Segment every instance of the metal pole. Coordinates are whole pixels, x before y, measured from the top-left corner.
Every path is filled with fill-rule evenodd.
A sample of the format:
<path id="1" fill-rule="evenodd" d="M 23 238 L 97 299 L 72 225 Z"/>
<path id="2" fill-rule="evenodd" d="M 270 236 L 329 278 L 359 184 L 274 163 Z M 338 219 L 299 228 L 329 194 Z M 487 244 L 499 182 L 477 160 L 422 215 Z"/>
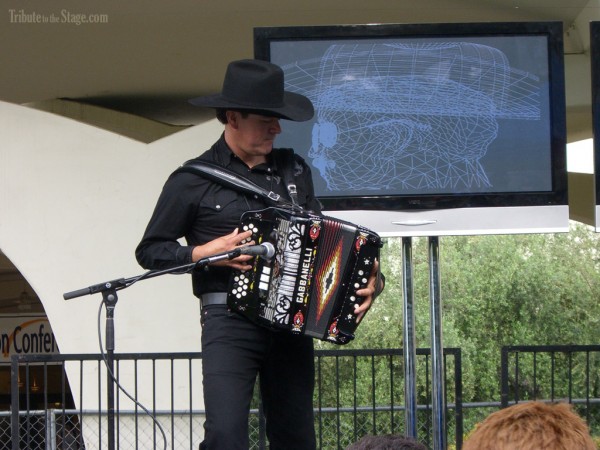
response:
<path id="1" fill-rule="evenodd" d="M 20 434 L 20 421 L 19 388 L 18 384 L 19 380 L 19 369 L 18 356 L 14 355 L 11 358 L 11 434 L 12 450 L 19 450 L 21 437 Z"/>
<path id="2" fill-rule="evenodd" d="M 45 412 L 45 422 L 46 426 L 45 433 L 45 446 L 46 450 L 57 450 L 56 433 L 56 417 L 54 409 L 47 409 Z"/>
<path id="3" fill-rule="evenodd" d="M 433 430 L 433 450 L 446 450 L 447 445 L 446 438 L 445 393 L 444 367 L 443 356 L 442 327 L 442 304 L 440 292 L 439 259 L 439 237 L 429 237 L 429 244 L 430 289 L 430 306 L 431 340 L 432 376 L 432 408 Z"/>
<path id="4" fill-rule="evenodd" d="M 413 278 L 412 237 L 403 237 L 402 242 L 403 280 L 402 278 L 403 294 L 403 352 L 405 383 L 404 394 L 405 392 L 405 435 L 417 439 L 417 406 L 416 383 L 416 362 L 415 325 L 414 301 Z"/>
<path id="5" fill-rule="evenodd" d="M 106 311 L 106 361 L 107 377 L 106 381 L 107 385 L 107 428 L 108 450 L 115 450 L 116 439 L 115 432 L 115 407 L 114 403 L 115 399 L 114 360 L 115 340 L 114 313 L 117 300 L 117 296 L 115 291 L 104 291 L 103 295 Z"/>

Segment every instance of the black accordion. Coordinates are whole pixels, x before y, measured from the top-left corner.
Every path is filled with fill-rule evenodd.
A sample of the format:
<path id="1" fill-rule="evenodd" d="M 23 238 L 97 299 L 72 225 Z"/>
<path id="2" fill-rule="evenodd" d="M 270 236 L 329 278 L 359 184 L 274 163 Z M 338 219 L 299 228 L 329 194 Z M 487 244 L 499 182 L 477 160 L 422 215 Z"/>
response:
<path id="1" fill-rule="evenodd" d="M 252 270 L 244 272 L 234 271 L 230 281 L 227 300 L 230 308 L 242 314 L 258 324 L 299 334 L 303 334 L 338 344 L 345 344 L 352 340 L 357 326 L 354 309 L 363 299 L 355 294 L 356 290 L 365 287 L 382 244 L 379 235 L 365 228 L 333 218 L 275 208 L 269 208 L 259 211 L 250 211 L 241 216 L 240 231 L 252 230 L 251 238 L 257 244 L 269 242 L 275 247 L 275 255 L 269 259 L 255 257 Z"/>

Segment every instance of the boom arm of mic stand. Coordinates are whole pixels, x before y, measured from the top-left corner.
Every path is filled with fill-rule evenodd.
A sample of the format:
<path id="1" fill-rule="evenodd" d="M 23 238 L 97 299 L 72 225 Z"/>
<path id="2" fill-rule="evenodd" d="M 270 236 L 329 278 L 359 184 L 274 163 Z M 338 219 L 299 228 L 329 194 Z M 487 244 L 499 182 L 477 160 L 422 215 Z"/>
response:
<path id="1" fill-rule="evenodd" d="M 205 266 L 219 261 L 232 259 L 241 255 L 241 249 L 236 249 L 232 251 L 221 253 L 211 256 L 203 258 L 195 262 L 166 269 L 149 271 L 137 276 L 128 278 L 121 278 L 96 284 L 88 287 L 68 292 L 63 294 L 63 299 L 68 300 L 86 295 L 120 290 L 128 287 L 138 281 L 168 274 L 181 274 L 188 273 L 197 268 Z"/>

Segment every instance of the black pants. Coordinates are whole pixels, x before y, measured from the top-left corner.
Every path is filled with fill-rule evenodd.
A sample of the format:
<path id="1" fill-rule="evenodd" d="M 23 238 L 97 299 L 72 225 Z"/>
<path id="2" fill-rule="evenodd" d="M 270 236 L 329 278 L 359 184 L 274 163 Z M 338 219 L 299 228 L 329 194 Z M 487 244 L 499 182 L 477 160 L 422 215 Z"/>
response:
<path id="1" fill-rule="evenodd" d="M 256 377 L 259 373 L 261 394 L 266 418 L 266 431 L 271 450 L 312 450 L 316 448 L 312 399 L 314 386 L 314 356 L 312 338 L 295 336 L 286 332 L 276 332 L 257 326 L 238 314 L 228 310 L 226 306 L 205 306 L 202 311 L 202 357 L 204 397 L 206 413 L 205 436 L 200 448 L 204 450 L 245 450 L 249 449 L 248 430 L 249 409 Z"/>

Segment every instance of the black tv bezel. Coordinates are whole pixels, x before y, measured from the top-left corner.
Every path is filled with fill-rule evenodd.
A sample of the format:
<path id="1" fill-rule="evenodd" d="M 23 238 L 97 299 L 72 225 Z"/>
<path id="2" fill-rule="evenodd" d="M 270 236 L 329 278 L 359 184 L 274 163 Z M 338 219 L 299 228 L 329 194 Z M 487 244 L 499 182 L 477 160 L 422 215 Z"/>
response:
<path id="1" fill-rule="evenodd" d="M 562 22 L 491 22 L 484 23 L 381 24 L 300 26 L 282 27 L 259 27 L 254 29 L 254 46 L 255 58 L 270 61 L 270 45 L 272 41 L 315 40 L 333 40 L 391 38 L 501 36 L 536 35 L 547 36 L 548 47 L 551 150 L 551 191 L 431 194 L 380 196 L 318 196 L 325 210 L 394 210 L 398 211 L 417 210 L 431 210 L 455 208 L 539 206 L 568 205 L 566 155 L 566 111 Z"/>
<path id="2" fill-rule="evenodd" d="M 600 206 L 600 78 L 600 21 L 591 21 L 589 25 L 590 37 L 590 59 L 591 81 L 591 97 L 592 119 L 593 150 L 594 162 L 594 193 L 595 197 L 594 202 L 595 206 Z M 594 221 L 597 228 L 599 219 L 598 215 L 599 211 L 596 211 L 596 216 Z"/>

